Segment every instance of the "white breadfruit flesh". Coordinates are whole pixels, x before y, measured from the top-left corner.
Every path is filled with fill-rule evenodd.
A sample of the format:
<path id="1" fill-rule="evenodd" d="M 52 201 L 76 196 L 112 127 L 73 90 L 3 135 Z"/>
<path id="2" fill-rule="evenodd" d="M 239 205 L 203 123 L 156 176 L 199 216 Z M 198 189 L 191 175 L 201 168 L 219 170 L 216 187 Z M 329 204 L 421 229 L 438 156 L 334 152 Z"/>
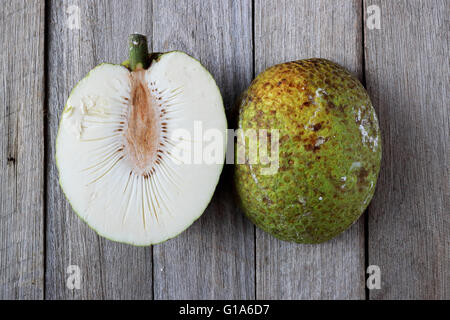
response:
<path id="1" fill-rule="evenodd" d="M 169 52 L 154 60 L 148 69 L 132 72 L 120 65 L 102 64 L 94 68 L 73 90 L 62 114 L 56 144 L 56 159 L 61 187 L 76 213 L 99 234 L 111 240 L 137 245 L 148 245 L 162 242 L 179 234 L 201 216 L 213 195 L 223 166 L 226 144 L 226 119 L 221 96 L 213 77 L 198 61 L 181 52 Z"/>

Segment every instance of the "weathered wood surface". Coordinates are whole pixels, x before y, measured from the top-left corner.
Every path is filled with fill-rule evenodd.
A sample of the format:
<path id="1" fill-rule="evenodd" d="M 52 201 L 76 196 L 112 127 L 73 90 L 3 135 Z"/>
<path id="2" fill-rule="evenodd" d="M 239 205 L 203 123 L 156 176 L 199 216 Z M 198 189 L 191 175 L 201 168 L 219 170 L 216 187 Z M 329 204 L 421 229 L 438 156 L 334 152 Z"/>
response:
<path id="1" fill-rule="evenodd" d="M 449 216 L 450 212 L 449 173 L 449 101 L 450 97 L 449 28 L 450 5 L 447 0 L 419 1 L 378 1 L 365 1 L 365 7 L 375 4 L 381 8 L 381 30 L 365 30 L 366 83 L 368 89 L 378 113 L 383 137 L 383 161 L 376 195 L 370 206 L 368 255 L 370 264 L 378 265 L 381 270 L 382 285 L 380 290 L 371 290 L 370 299 L 450 299 L 450 233 Z"/>
<path id="2" fill-rule="evenodd" d="M 44 1 L 0 0 L 0 103 L 0 299 L 113 299 L 128 298 L 149 299 L 210 298 L 275 299 L 365 299 L 450 298 L 449 219 L 450 206 L 449 181 L 449 22 L 450 8 L 447 0 L 372 0 L 319 1 L 315 0 L 178 1 L 146 0 Z M 238 210 L 231 194 L 231 166 L 226 167 L 216 194 L 204 215 L 179 237 L 154 247 L 140 248 L 119 244 L 100 238 L 73 213 L 60 188 L 54 158 L 54 146 L 60 114 L 72 87 L 95 65 L 104 61 L 120 63 L 127 55 L 126 39 L 132 31 L 146 34 L 154 51 L 183 50 L 200 59 L 218 81 L 228 111 L 255 74 L 276 63 L 315 56 L 332 59 L 348 68 L 365 82 L 378 113 L 383 137 L 383 164 L 375 197 L 365 215 L 349 230 L 329 243 L 314 246 L 296 245 L 279 241 L 255 228 Z M 382 288 L 365 292 L 365 260 L 381 268 Z M 369 30 L 364 24 L 370 4 L 381 8 L 381 30 Z M 69 290 L 66 286 L 68 265 L 78 265 L 81 269 L 81 290 Z M 71 5 L 79 7 L 80 25 L 77 29 L 68 18 L 77 12 L 69 9 Z"/>
<path id="3" fill-rule="evenodd" d="M 55 165 L 54 152 L 55 140 L 60 116 L 67 98 L 74 85 L 86 75 L 88 71 L 101 62 L 121 63 L 128 55 L 127 41 L 128 35 L 136 31 L 146 34 L 152 35 L 152 7 L 149 1 L 63 1 L 56 0 L 50 2 L 48 40 L 48 139 L 47 159 L 48 163 L 47 179 L 47 232 L 46 273 L 46 299 L 108 299 L 129 298 L 152 299 L 152 247 L 140 248 L 116 243 L 101 238 L 76 216 L 59 187 L 57 170 Z M 66 281 L 69 276 L 66 272 L 69 265 L 78 265 L 81 270 L 81 290 L 69 290 L 66 286 Z M 68 12 L 70 4 L 79 7 L 80 21 L 79 30 L 70 18 L 70 14 L 76 14 L 76 10 Z"/>
<path id="4" fill-rule="evenodd" d="M 154 289 L 155 299 L 255 299 L 254 264 L 254 227 L 237 209 L 232 196 L 231 166 L 224 170 L 214 197 L 204 215 L 185 232 L 176 238 L 154 247 Z M 185 51 L 201 61 L 214 76 L 224 98 L 225 107 L 229 111 L 240 93 L 248 86 L 253 76 L 252 55 L 252 30 L 251 1 L 224 1 L 208 0 L 164 1 L 154 1 L 153 36 L 154 51 L 166 51 L 177 49 Z"/>
<path id="5" fill-rule="evenodd" d="M 255 70 L 257 74 L 273 64 L 313 57 L 319 57 L 331 59 L 346 67 L 361 79 L 363 67 L 362 54 L 362 31 L 361 2 L 356 0 L 336 1 L 276 1 L 255 0 Z M 364 219 L 363 217 L 347 231 L 330 242 L 318 245 L 301 245 L 279 241 L 258 229 L 256 235 L 256 287 L 258 299 L 365 299 L 364 278 Z"/>
<path id="6" fill-rule="evenodd" d="M 44 146 L 44 23 L 44 1 L 30 1 L 0 1 L 0 78 L 0 220 L 0 299 L 42 299 L 44 294 Z"/>

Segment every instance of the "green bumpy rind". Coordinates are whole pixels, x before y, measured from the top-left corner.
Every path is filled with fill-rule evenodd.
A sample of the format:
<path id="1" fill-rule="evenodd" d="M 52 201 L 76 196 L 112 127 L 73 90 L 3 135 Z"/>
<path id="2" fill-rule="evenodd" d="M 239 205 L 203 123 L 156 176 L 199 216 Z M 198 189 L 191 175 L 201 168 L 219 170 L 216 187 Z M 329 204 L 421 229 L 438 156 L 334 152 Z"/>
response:
<path id="1" fill-rule="evenodd" d="M 342 67 L 326 59 L 309 59 L 272 66 L 254 80 L 242 99 L 239 110 L 238 129 L 279 129 L 279 168 L 275 175 L 263 175 L 260 170 L 268 165 L 246 163 L 235 165 L 235 184 L 240 204 L 248 218 L 263 230 L 282 240 L 304 243 L 319 243 L 329 240 L 345 230 L 357 220 L 367 207 L 374 193 L 381 162 L 381 139 L 377 117 L 368 95 L 361 83 Z"/>

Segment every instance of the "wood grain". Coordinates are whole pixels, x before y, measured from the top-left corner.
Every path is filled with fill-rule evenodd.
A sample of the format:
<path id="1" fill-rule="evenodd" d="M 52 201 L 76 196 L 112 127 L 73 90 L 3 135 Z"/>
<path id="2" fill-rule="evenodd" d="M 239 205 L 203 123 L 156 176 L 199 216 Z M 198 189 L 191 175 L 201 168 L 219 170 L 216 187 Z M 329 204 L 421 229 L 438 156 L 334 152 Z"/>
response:
<path id="1" fill-rule="evenodd" d="M 155 299 L 254 299 L 254 228 L 237 209 L 232 196 L 231 168 L 226 166 L 212 202 L 202 217 L 180 236 L 163 244 L 154 247 L 154 281 Z M 233 1 L 197 0 L 195 1 L 154 1 L 153 15 L 153 45 L 155 51 L 167 51 L 176 49 L 185 51 L 201 61 L 215 78 L 221 90 L 226 108 L 229 112 L 237 97 L 251 81 L 252 73 L 252 34 L 251 1 Z"/>
<path id="2" fill-rule="evenodd" d="M 365 259 L 381 268 L 382 289 L 369 291 L 369 299 L 450 299 L 450 240 L 449 113 L 448 102 L 450 97 L 449 24 L 450 8 L 447 0 L 345 0 L 341 1 L 313 0 L 212 0 L 154 1 L 138 0 L 47 0 L 0 0 L 0 139 L 0 299 L 340 299 L 365 299 Z M 253 75 L 276 63 L 310 57 L 325 57 L 342 64 L 365 82 L 379 117 L 383 138 L 383 161 L 376 193 L 368 211 L 367 258 L 364 249 L 364 217 L 336 239 L 322 245 L 298 245 L 280 241 L 255 228 L 238 209 L 232 195 L 232 166 L 226 166 L 216 193 L 204 215 L 179 237 L 154 247 L 140 248 L 115 243 L 101 238 L 76 216 L 59 187 L 54 155 L 54 147 L 60 115 L 71 88 L 100 62 L 118 63 L 127 58 L 127 36 L 133 32 L 147 34 L 154 51 L 183 50 L 199 59 L 215 77 L 223 95 L 229 118 L 236 98 L 249 84 Z M 68 265 L 79 265 L 82 277 L 81 290 L 71 290 L 66 287 Z M 370 4 L 381 8 L 381 30 L 369 30 L 364 24 Z M 69 29 L 70 5 L 79 9 L 80 28 Z"/>
<path id="3" fill-rule="evenodd" d="M 361 2 L 349 0 L 345 1 L 273 1 L 255 0 L 255 67 L 257 74 L 273 64 L 305 58 L 316 57 L 328 58 L 342 65 L 355 74 L 361 79 L 363 67 L 362 56 L 362 31 Z M 279 241 L 258 229 L 256 235 L 256 299 L 365 299 L 364 278 L 364 218 L 362 218 L 347 231 L 335 239 L 321 245 L 301 245 Z"/>
<path id="4" fill-rule="evenodd" d="M 48 211 L 47 240 L 46 297 L 50 299 L 152 299 L 152 247 L 140 248 L 117 243 L 101 238 L 77 217 L 66 200 L 58 184 L 58 175 L 55 165 L 54 148 L 59 118 L 67 98 L 74 85 L 86 75 L 88 71 L 101 62 L 119 63 L 126 59 L 128 54 L 127 39 L 129 34 L 135 32 L 152 35 L 152 5 L 147 1 L 55 1 L 50 2 L 48 70 L 49 88 L 48 106 L 49 110 L 48 130 L 49 144 L 47 157 L 48 161 L 48 186 L 47 197 Z M 66 286 L 67 277 L 66 270 L 69 265 L 78 265 L 81 270 L 82 281 L 80 290 L 69 290 Z M 67 24 L 69 16 L 67 11 L 70 4 L 78 6 L 80 14 L 80 29 L 70 29 Z"/>
<path id="5" fill-rule="evenodd" d="M 368 89 L 378 113 L 382 131 L 384 152 L 382 166 L 376 195 L 370 207 L 369 224 L 369 262 L 381 268 L 381 290 L 370 290 L 370 299 L 450 299 L 449 220 L 449 163 L 449 110 L 448 105 L 450 96 L 449 35 L 449 22 L 450 8 L 446 0 L 418 1 L 378 1 L 366 1 L 365 6 L 378 5 L 381 10 L 381 30 L 365 30 L 366 81 Z"/>
<path id="6" fill-rule="evenodd" d="M 44 294 L 44 175 L 43 171 L 44 157 L 44 29 L 44 1 L 2 1 L 0 3 L 0 64 L 1 73 L 0 88 L 0 101 L 1 105 L 0 116 L 0 299 L 42 299 Z"/>

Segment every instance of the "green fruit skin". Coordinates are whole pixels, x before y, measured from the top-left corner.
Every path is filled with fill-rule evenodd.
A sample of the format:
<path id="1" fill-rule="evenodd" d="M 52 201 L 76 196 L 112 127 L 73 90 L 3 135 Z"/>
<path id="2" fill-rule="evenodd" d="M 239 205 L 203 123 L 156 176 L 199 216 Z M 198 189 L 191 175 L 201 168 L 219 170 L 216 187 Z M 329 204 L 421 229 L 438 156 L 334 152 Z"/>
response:
<path id="1" fill-rule="evenodd" d="M 245 164 L 236 164 L 235 169 L 235 181 L 237 194 L 241 207 L 250 220 L 263 230 L 280 239 L 300 243 L 319 243 L 329 240 L 345 230 L 356 221 L 367 207 L 374 193 L 381 162 L 381 139 L 377 117 L 368 95 L 361 83 L 342 67 L 326 59 L 307 59 L 273 66 L 257 76 L 243 96 L 239 108 L 238 129 L 279 129 L 279 168 L 275 175 L 261 175 L 261 169 L 269 165 L 248 164 L 248 156 Z"/>
<path id="2" fill-rule="evenodd" d="M 147 40 L 146 36 L 139 34 L 131 34 L 129 37 L 129 67 L 132 72 L 138 69 L 147 69 L 150 65 L 151 61 L 149 57 L 148 47 Z"/>

